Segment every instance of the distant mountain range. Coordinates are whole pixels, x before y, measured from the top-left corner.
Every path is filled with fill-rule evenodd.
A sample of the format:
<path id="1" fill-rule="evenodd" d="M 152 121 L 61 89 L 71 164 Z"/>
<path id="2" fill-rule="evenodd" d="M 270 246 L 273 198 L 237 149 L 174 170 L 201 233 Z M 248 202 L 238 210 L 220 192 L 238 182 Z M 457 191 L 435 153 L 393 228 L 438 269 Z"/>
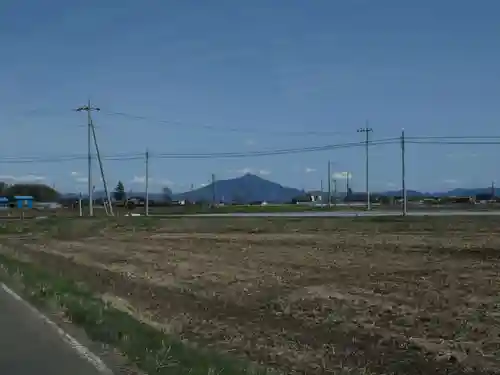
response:
<path id="1" fill-rule="evenodd" d="M 216 202 L 233 203 L 248 203 L 265 201 L 269 203 L 285 203 L 289 202 L 294 198 L 304 195 L 305 191 L 293 188 L 287 187 L 252 174 L 246 174 L 240 177 L 224 180 L 219 180 L 214 183 L 198 189 L 181 193 L 173 194 L 171 198 L 175 200 L 204 201 L 212 202 L 214 194 Z M 491 188 L 458 188 L 444 192 L 423 192 L 412 190 L 407 190 L 408 197 L 423 196 L 473 196 L 481 194 L 491 194 Z M 401 190 L 377 192 L 373 194 L 388 196 L 401 196 Z M 164 200 L 164 194 L 160 193 L 150 193 L 148 197 L 152 200 Z M 104 191 L 97 191 L 93 193 L 95 199 L 105 198 Z M 145 198 L 145 192 L 133 192 L 131 196 Z M 62 194 L 67 198 L 78 197 L 78 194 Z M 496 196 L 500 196 L 500 189 L 495 189 Z M 321 194 L 318 191 L 311 193 Z M 344 196 L 346 192 L 342 192 L 341 195 Z M 326 191 L 322 194 L 326 197 Z"/>
<path id="2" fill-rule="evenodd" d="M 412 190 L 407 190 L 407 196 L 419 196 L 440 197 L 461 196 L 459 197 L 472 196 L 486 194 L 492 194 L 492 187 L 487 188 L 456 188 L 448 191 L 442 192 L 423 192 Z M 396 191 L 388 191 L 377 194 L 388 196 L 402 196 L 402 190 L 398 190 Z M 498 196 L 500 193 L 500 189 L 495 189 L 495 196 Z"/>

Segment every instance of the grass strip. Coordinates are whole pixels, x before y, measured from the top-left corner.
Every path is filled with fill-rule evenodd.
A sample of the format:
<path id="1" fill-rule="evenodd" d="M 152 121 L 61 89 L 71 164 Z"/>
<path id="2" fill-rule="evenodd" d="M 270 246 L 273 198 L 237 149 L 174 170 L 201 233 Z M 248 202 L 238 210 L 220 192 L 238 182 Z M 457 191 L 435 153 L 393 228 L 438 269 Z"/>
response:
<path id="1" fill-rule="evenodd" d="M 190 205 L 184 206 L 156 207 L 150 207 L 150 214 L 167 215 L 182 215 L 205 214 L 231 214 L 235 213 L 239 214 L 246 213 L 257 213 L 261 214 L 266 213 L 294 213 L 346 211 L 351 211 L 353 212 L 366 210 L 364 206 L 339 206 L 325 207 L 305 205 L 297 205 L 292 204 L 288 205 L 231 205 L 215 207 Z M 132 212 L 142 213 L 141 210 Z"/>
<path id="2" fill-rule="evenodd" d="M 114 346 L 139 368 L 149 374 L 166 374 L 173 375 L 188 374 L 192 375 L 239 374 L 272 374 L 270 370 L 258 368 L 213 351 L 200 349 L 189 346 L 179 340 L 135 319 L 127 313 L 118 310 L 93 295 L 91 291 L 83 285 L 79 284 L 43 269 L 34 264 L 0 254 L 0 266 L 6 272 L 0 272 L 0 279 L 8 284 L 14 282 L 23 297 L 37 307 L 44 309 L 55 307 L 63 311 L 66 317 L 74 324 L 83 328 L 91 340 Z"/>

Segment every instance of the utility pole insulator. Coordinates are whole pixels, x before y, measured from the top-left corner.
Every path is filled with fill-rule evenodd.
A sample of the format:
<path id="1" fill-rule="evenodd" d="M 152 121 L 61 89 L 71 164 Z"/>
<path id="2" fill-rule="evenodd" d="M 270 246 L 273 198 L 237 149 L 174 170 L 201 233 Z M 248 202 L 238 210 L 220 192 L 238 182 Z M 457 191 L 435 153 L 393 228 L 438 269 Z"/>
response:
<path id="1" fill-rule="evenodd" d="M 85 111 L 100 111 L 100 108 L 96 107 L 94 107 L 87 105 L 88 106 L 83 106 L 76 109 L 74 110 L 78 112 Z"/>

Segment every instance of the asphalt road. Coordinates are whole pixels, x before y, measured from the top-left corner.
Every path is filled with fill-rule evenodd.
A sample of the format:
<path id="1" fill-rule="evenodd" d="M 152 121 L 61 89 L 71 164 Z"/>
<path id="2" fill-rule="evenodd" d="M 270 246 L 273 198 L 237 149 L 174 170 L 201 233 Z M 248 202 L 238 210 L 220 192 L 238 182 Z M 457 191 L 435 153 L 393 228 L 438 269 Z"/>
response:
<path id="1" fill-rule="evenodd" d="M 43 320 L 22 302 L 17 300 L 0 287 L 0 374 L 13 375 L 96 375 L 103 374 L 88 361 L 80 356 L 70 345 L 66 343 L 53 327 Z"/>
<path id="2" fill-rule="evenodd" d="M 173 215 L 150 214 L 150 216 L 157 217 L 170 217 L 174 216 L 183 217 L 370 217 L 393 216 L 401 216 L 401 212 L 397 211 L 389 211 L 375 210 L 373 211 L 315 211 L 293 212 L 273 212 L 239 213 L 225 213 Z M 490 211 L 485 210 L 481 211 L 451 210 L 434 210 L 430 211 L 418 210 L 407 212 L 407 216 L 482 216 L 500 216 L 500 210 Z"/>

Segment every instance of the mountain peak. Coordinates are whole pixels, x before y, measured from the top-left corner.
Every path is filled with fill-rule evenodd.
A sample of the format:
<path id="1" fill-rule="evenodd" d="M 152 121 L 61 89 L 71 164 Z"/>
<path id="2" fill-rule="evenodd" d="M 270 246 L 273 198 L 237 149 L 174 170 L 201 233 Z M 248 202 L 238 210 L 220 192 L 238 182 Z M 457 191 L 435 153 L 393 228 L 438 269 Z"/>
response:
<path id="1" fill-rule="evenodd" d="M 277 183 L 273 182 L 251 173 L 246 173 L 243 175 L 232 179 L 215 181 L 215 183 L 193 191 L 180 194 L 180 198 L 195 201 L 204 200 L 211 201 L 215 193 L 216 201 L 221 201 L 226 203 L 237 202 L 242 203 L 261 202 L 263 201 L 275 203 L 282 203 L 289 202 L 297 196 L 301 195 L 300 191 L 296 189 L 284 187 Z"/>
<path id="2" fill-rule="evenodd" d="M 266 180 L 261 177 L 257 175 L 253 174 L 249 172 L 247 172 L 242 176 L 235 179 L 251 179 Z"/>

